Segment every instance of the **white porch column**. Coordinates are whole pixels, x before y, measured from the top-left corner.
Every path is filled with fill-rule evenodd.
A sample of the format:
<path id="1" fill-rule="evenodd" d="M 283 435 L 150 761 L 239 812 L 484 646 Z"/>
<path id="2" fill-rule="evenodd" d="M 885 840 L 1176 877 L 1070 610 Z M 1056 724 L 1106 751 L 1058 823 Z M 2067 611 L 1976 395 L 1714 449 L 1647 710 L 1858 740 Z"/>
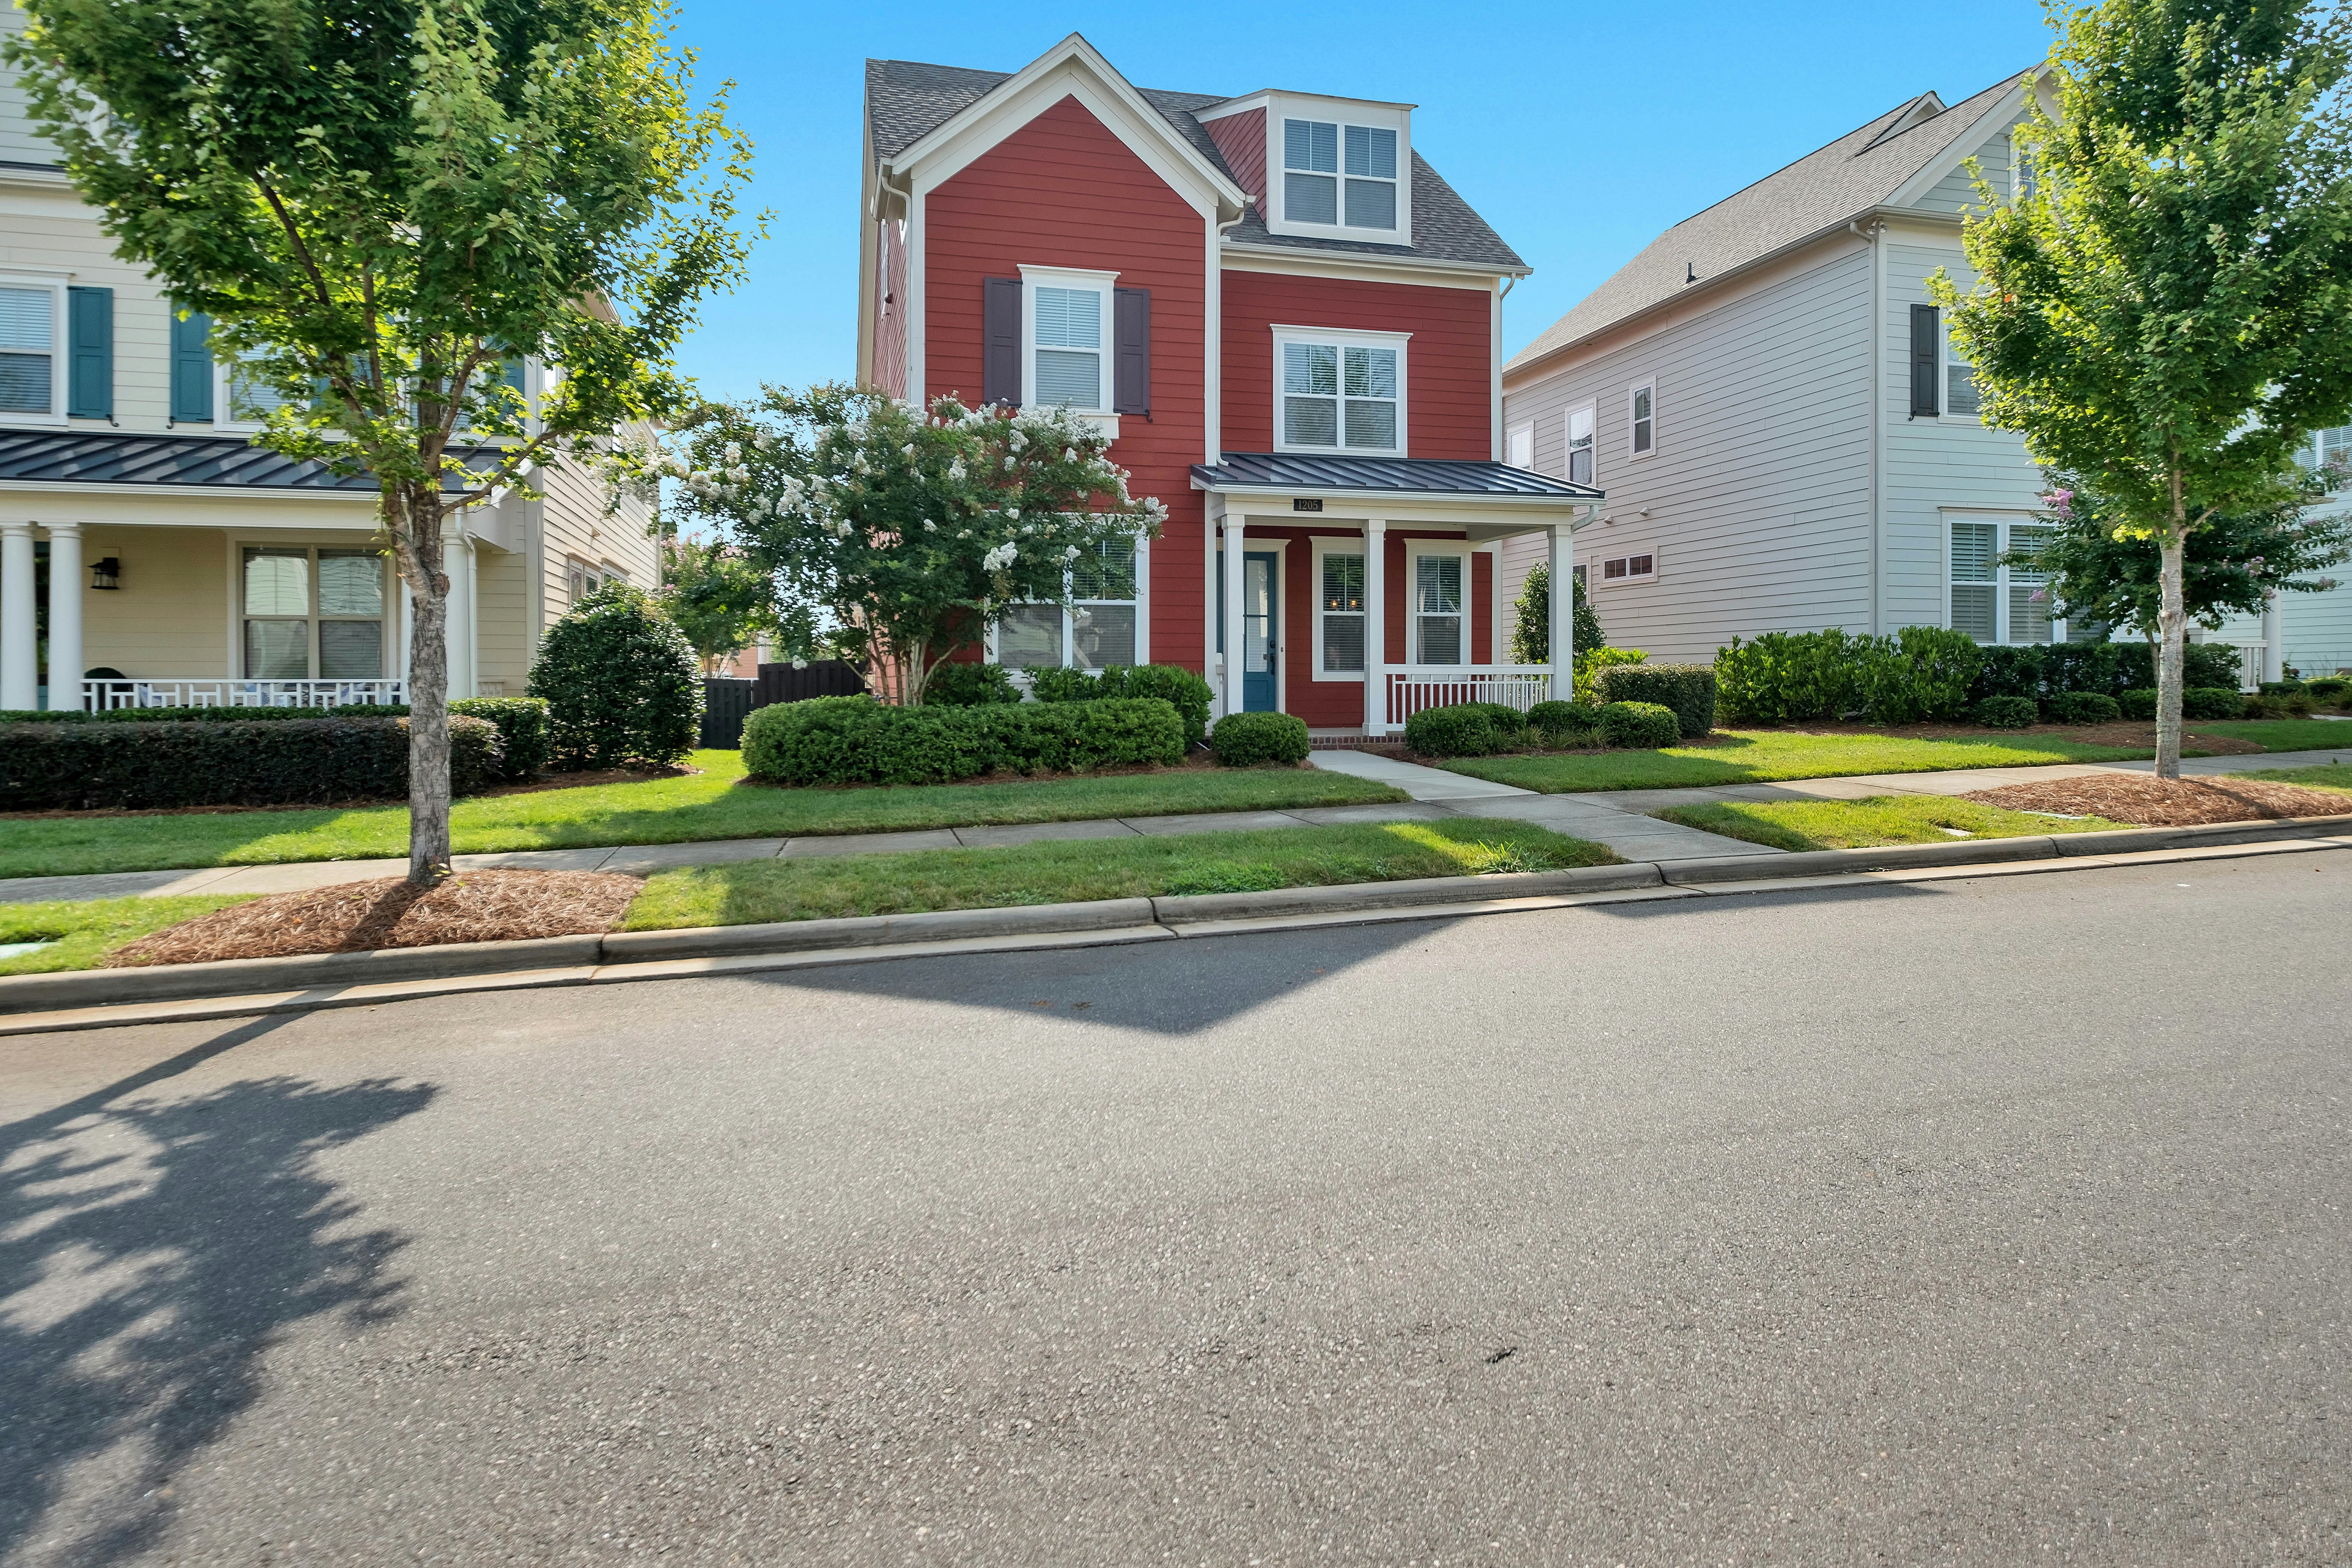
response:
<path id="1" fill-rule="evenodd" d="M 1364 587 L 1365 598 L 1365 728 L 1373 736 L 1384 733 L 1387 721 L 1386 680 L 1381 668 L 1385 661 L 1385 517 L 1369 517 L 1364 529 L 1366 552 Z"/>
<path id="2" fill-rule="evenodd" d="M 1547 569 L 1549 586 L 1548 607 L 1548 644 L 1552 667 L 1551 691 L 1554 700 L 1573 700 L 1573 628 L 1572 535 L 1566 522 L 1553 522 L 1547 529 Z"/>
<path id="3" fill-rule="evenodd" d="M 1229 513 L 1223 521 L 1223 622 L 1224 712 L 1235 714 L 1244 710 L 1243 617 L 1244 523 L 1240 513 Z"/>
<path id="4" fill-rule="evenodd" d="M 2261 632 L 2263 641 L 2262 653 L 2260 680 L 2264 681 L 2278 681 L 2284 679 L 2283 637 L 2281 609 L 2275 592 L 2265 595 L 2261 621 Z"/>
<path id="5" fill-rule="evenodd" d="M 82 542 L 79 523 L 63 522 L 48 524 L 50 549 L 50 596 L 48 707 L 53 710 L 79 709 L 82 701 L 81 679 L 85 667 L 83 627 L 84 592 Z"/>
<path id="6" fill-rule="evenodd" d="M 37 707 L 38 691 L 35 542 L 30 522 L 0 523 L 0 708 L 27 711 Z"/>
<path id="7" fill-rule="evenodd" d="M 448 698 L 456 700 L 475 696 L 472 655 L 475 641 L 470 543 L 461 533 L 443 538 L 443 570 L 449 583 L 445 622 Z"/>

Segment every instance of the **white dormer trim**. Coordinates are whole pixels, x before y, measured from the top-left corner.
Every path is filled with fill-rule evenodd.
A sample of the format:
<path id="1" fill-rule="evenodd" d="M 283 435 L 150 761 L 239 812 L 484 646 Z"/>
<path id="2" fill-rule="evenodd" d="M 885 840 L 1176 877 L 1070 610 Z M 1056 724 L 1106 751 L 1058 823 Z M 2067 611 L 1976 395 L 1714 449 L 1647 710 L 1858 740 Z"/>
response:
<path id="1" fill-rule="evenodd" d="M 2021 112 L 2023 107 L 2025 78 L 2023 74 L 1969 127 L 1883 202 L 1883 207 L 1914 207 L 1969 158 L 1978 153 L 1993 128 L 2004 124 Z"/>
<path id="2" fill-rule="evenodd" d="M 882 165 L 884 179 L 912 175 L 916 197 L 945 182 L 1065 97 L 1074 97 L 1205 217 L 1238 217 L 1248 195 L 1176 131 L 1081 35 L 1073 34 Z"/>
<path id="3" fill-rule="evenodd" d="M 1282 237 L 1323 238 L 1409 247 L 1412 246 L 1412 153 L 1410 126 L 1413 105 L 1283 91 L 1268 91 L 1252 97 L 1263 100 L 1266 141 L 1265 221 L 1269 233 Z M 1396 136 L 1396 226 L 1384 229 L 1291 220 L 1286 211 L 1285 122 L 1293 119 L 1392 130 Z M 1343 129 L 1340 165 L 1335 176 L 1344 203 L 1345 184 Z M 1228 112 L 1226 105 L 1219 105 L 1217 113 Z"/>

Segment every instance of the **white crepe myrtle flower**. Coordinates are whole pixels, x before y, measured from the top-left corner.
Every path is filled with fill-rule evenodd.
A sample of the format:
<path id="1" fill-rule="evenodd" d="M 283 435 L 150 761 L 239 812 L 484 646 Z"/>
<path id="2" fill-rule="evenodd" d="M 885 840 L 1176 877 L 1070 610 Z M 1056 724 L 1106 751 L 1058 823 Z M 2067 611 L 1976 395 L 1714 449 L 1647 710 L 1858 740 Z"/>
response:
<path id="1" fill-rule="evenodd" d="M 951 461 L 948 473 L 950 481 L 961 482 L 966 479 L 968 474 L 960 458 Z"/>
<path id="2" fill-rule="evenodd" d="M 1010 519 L 1018 520 L 1021 515 L 1020 509 L 1016 506 L 1007 509 L 1006 514 Z"/>
<path id="3" fill-rule="evenodd" d="M 741 451 L 740 444 L 730 440 L 723 449 L 723 456 L 728 464 L 732 465 L 740 461 Z"/>
<path id="4" fill-rule="evenodd" d="M 1076 459 L 1076 455 L 1074 449 L 1066 447 L 1063 456 L 1063 462 L 1067 463 L 1074 463 Z"/>
<path id="5" fill-rule="evenodd" d="M 927 519 L 923 521 L 922 527 L 926 532 L 938 532 L 937 523 L 931 520 Z"/>
<path id="6" fill-rule="evenodd" d="M 1066 546 L 1061 557 L 1066 563 L 1074 563 L 1079 556 L 1081 552 L 1076 545 Z"/>
<path id="7" fill-rule="evenodd" d="M 1017 465 L 1017 458 L 1008 455 L 1003 460 L 1003 468 L 1008 471 L 1013 470 Z"/>
<path id="8" fill-rule="evenodd" d="M 793 668 L 798 671 L 809 668 L 809 661 L 803 658 L 796 658 L 792 661 Z"/>
<path id="9" fill-rule="evenodd" d="M 1002 572 L 1009 568 L 1017 556 L 1017 547 L 1009 541 L 990 550 L 982 557 L 983 569 L 992 574 Z"/>
<path id="10" fill-rule="evenodd" d="M 1019 428 L 1015 427 L 1008 436 L 1007 446 L 1010 452 L 1018 453 L 1024 449 L 1027 444 L 1026 439 Z"/>

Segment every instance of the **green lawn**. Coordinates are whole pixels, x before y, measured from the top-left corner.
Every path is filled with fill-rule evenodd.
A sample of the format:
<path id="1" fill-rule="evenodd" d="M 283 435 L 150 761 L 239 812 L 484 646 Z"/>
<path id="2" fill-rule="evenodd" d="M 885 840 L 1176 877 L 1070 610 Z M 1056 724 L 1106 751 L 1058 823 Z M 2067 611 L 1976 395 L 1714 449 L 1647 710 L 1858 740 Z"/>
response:
<path id="1" fill-rule="evenodd" d="M 2293 768 L 2235 773 L 2228 776 L 2261 781 L 2279 783 L 2352 794 L 2352 764 L 2339 763 Z M 2352 748 L 2347 748 L 2347 755 L 2352 755 Z"/>
<path id="2" fill-rule="evenodd" d="M 0 904 L 0 944 L 54 941 L 55 946 L 0 960 L 0 976 L 92 968 L 115 949 L 163 928 L 228 905 L 247 901 L 248 896 L 132 897 L 88 901 Z"/>
<path id="3" fill-rule="evenodd" d="M 1456 820 L 1038 843 L 1020 847 L 760 861 L 684 868 L 655 876 L 624 918 L 625 929 L 662 929 L 1391 880 L 1610 864 L 1617 859 L 1605 847 L 1511 820 Z"/>
<path id="4" fill-rule="evenodd" d="M 769 837 L 1402 801 L 1406 795 L 1386 785 L 1318 769 L 1187 770 L 1002 784 L 833 789 L 784 789 L 748 783 L 737 751 L 704 751 L 691 758 L 700 775 L 461 800 L 452 811 L 453 848 L 460 853 Z M 390 806 L 354 810 L 294 810 L 0 819 L 0 877 L 398 857 L 407 854 L 407 810 Z"/>
<path id="5" fill-rule="evenodd" d="M 2153 755 L 2153 749 L 2095 745 L 2041 734 L 1934 741 L 1890 734 L 1845 734 L 1766 730 L 1717 731 L 1711 744 L 1635 751 L 1454 759 L 1441 765 L 1452 771 L 1548 794 L 1649 788 L 1707 786 L 1818 777 L 2143 759 Z M 2191 732 L 2242 738 L 2279 752 L 2340 744 L 2352 752 L 2352 734 L 2324 720 L 2192 724 Z M 2191 745 L 2186 755 L 2203 755 Z"/>
<path id="6" fill-rule="evenodd" d="M 1664 808 L 1650 815 L 1716 834 L 1792 851 L 1957 841 L 1960 837 L 2003 837 L 2109 830 L 2127 826 L 2095 817 L 2074 819 L 2007 810 L 1952 797 L 1879 796 L 1854 801 L 1724 802 Z"/>

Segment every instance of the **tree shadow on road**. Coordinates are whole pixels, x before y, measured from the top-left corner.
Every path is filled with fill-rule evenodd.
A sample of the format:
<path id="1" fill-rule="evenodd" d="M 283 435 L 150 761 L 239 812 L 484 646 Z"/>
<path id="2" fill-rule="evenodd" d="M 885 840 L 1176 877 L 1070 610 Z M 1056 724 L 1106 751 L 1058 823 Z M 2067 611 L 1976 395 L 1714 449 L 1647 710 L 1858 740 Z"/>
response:
<path id="1" fill-rule="evenodd" d="M 156 1544 L 171 1517 L 174 1479 L 260 1396 L 263 1357 L 296 1322 L 335 1311 L 360 1326 L 396 1313 L 404 1284 L 390 1268 L 407 1238 L 388 1229 L 350 1229 L 362 1206 L 320 1172 L 318 1156 L 425 1108 L 436 1089 L 376 1080 L 333 1087 L 282 1077 L 241 1081 L 197 1093 L 141 1092 L 288 1021 L 278 1018 L 243 1023 L 197 1047 L 47 1113 L 0 1128 L 0 1409 L 9 1412 L 0 1443 L 0 1558 L 110 1564 Z"/>

